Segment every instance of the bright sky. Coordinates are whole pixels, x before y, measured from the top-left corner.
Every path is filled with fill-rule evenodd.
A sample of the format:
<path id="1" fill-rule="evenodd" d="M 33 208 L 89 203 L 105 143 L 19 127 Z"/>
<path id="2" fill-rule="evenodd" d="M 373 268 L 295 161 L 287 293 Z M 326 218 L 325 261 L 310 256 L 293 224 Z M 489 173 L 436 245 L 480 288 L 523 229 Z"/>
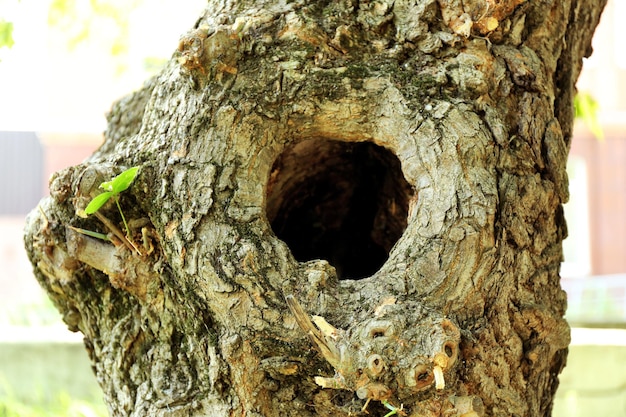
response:
<path id="1" fill-rule="evenodd" d="M 129 53 L 127 59 L 111 58 L 106 27 L 96 28 L 95 33 L 102 33 L 102 37 L 96 36 L 70 50 L 65 33 L 59 28 L 49 28 L 48 23 L 49 0 L 0 0 L 0 18 L 13 22 L 15 44 L 12 49 L 0 48 L 0 130 L 26 130 L 31 131 L 100 133 L 106 128 L 105 115 L 113 101 L 137 89 L 150 74 L 144 68 L 144 58 L 149 57 L 169 58 L 176 48 L 180 36 L 193 26 L 207 0 L 149 0 L 131 14 L 129 28 Z M 120 72 L 119 66 L 125 66 L 127 70 Z M 77 0 L 78 3 L 88 3 L 88 0 Z"/>
<path id="2" fill-rule="evenodd" d="M 13 22 L 15 44 L 12 49 L 0 48 L 0 130 L 26 130 L 33 131 L 101 133 L 106 126 L 104 115 L 113 101 L 140 87 L 149 74 L 144 68 L 144 58 L 149 57 L 169 58 L 177 46 L 179 37 L 191 27 L 205 5 L 207 0 L 128 0 L 144 4 L 131 14 L 129 26 L 129 53 L 127 59 L 113 58 L 109 53 L 111 32 L 116 31 L 101 21 L 92 28 L 96 35 L 72 50 L 68 50 L 68 31 L 48 27 L 48 13 L 51 0 L 0 0 L 0 18 Z M 619 57 L 618 67 L 626 65 L 626 53 L 614 51 L 607 43 L 614 37 L 620 39 L 624 34 L 623 26 L 611 21 L 611 17 L 626 7 L 626 0 L 610 2 L 603 20 L 609 19 L 598 29 L 595 58 L 587 62 L 588 74 L 584 71 L 579 84 L 582 91 L 591 91 L 603 105 L 602 110 L 618 110 L 624 103 L 614 82 L 599 82 L 615 75 L 615 71 L 597 74 L 598 70 L 606 67 L 612 56 Z M 79 5 L 88 5 L 90 0 L 74 0 Z M 111 4 L 121 4 L 120 0 L 110 0 Z M 120 65 L 126 66 L 126 70 L 120 73 Z M 615 47 L 622 47 L 621 43 L 614 43 Z"/>

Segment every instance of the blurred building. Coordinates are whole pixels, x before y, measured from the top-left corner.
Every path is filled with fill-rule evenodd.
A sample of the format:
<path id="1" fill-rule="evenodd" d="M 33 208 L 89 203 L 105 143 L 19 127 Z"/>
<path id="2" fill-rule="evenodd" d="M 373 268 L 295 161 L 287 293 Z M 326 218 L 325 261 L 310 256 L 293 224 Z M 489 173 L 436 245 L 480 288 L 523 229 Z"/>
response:
<path id="1" fill-rule="evenodd" d="M 565 207 L 569 236 L 564 243 L 565 261 L 562 268 L 563 286 L 568 294 L 568 318 L 572 324 L 602 326 L 626 326 L 626 50 L 623 43 L 626 38 L 626 25 L 622 22 L 626 14 L 626 0 L 609 0 L 593 40 L 594 53 L 584 64 L 583 71 L 577 85 L 579 92 L 589 94 L 600 104 L 598 115 L 605 139 L 596 138 L 583 123 L 577 121 L 568 164 L 571 200 Z"/>
<path id="2" fill-rule="evenodd" d="M 0 131 L 0 309 L 9 309 L 17 305 L 36 303 L 41 299 L 41 292 L 32 274 L 32 268 L 26 256 L 22 240 L 25 215 L 36 207 L 40 199 L 48 193 L 48 180 L 54 172 L 69 166 L 78 164 L 91 154 L 100 144 L 102 140 L 101 135 L 87 134 L 48 134 L 29 132 Z"/>

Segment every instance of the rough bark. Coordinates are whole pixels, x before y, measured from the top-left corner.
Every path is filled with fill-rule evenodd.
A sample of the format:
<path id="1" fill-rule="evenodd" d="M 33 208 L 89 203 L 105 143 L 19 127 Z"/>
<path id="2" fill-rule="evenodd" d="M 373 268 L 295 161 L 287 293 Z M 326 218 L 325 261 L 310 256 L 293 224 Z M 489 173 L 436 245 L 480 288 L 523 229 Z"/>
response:
<path id="1" fill-rule="evenodd" d="M 558 281 L 562 239 L 567 235 L 561 207 L 567 200 L 566 158 L 571 137 L 574 85 L 605 1 L 530 1 L 383 0 L 375 1 L 212 1 L 194 29 L 182 38 L 179 49 L 163 73 L 111 108 L 105 144 L 85 163 L 57 173 L 50 183 L 51 195 L 29 216 L 25 242 L 38 278 L 64 316 L 70 329 L 83 332 L 95 372 L 113 416 L 326 416 L 385 415 L 391 406 L 410 416 L 549 416 L 569 343 L 569 328 L 563 317 L 567 301 Z M 92 239 L 69 227 L 111 232 L 98 218 L 77 216 L 98 190 L 98 185 L 130 166 L 140 166 L 140 175 L 119 200 L 139 249 Z M 123 228 L 114 204 L 99 213 Z"/>

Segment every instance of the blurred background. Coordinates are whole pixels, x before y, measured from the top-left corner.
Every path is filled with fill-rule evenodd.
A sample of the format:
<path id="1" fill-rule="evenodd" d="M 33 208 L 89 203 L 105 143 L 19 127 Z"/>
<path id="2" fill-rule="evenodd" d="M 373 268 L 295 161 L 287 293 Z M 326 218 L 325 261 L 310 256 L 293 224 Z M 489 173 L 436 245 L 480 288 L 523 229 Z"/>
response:
<path id="1" fill-rule="evenodd" d="M 48 192 L 48 179 L 53 172 L 79 163 L 100 145 L 106 124 L 105 115 L 114 101 L 139 88 L 146 79 L 157 73 L 177 48 L 179 37 L 192 27 L 206 4 L 205 0 L 0 0 L 0 46 L 0 84 L 0 417 L 87 417 L 108 415 L 79 334 L 69 332 L 57 312 L 37 284 L 23 247 L 24 218 Z"/>
<path id="2" fill-rule="evenodd" d="M 191 28 L 205 5 L 205 0 L 0 0 L 0 416 L 103 416 L 108 415 L 78 334 L 70 333 L 35 281 L 21 241 L 25 217 L 47 193 L 47 180 L 53 172 L 81 162 L 101 144 L 106 114 L 112 102 L 140 87 L 145 80 L 156 73 L 177 48 L 179 36 Z M 560 417 L 599 415 L 607 417 L 626 416 L 626 54 L 623 43 L 626 39 L 626 0 L 609 0 L 593 42 L 595 54 L 587 60 L 578 84 L 580 117 L 577 121 L 568 166 L 571 198 L 565 209 L 570 237 L 564 243 L 565 261 L 562 266 L 562 284 L 568 295 L 568 318 L 573 328 L 568 366 L 563 373 L 553 415 Z"/>

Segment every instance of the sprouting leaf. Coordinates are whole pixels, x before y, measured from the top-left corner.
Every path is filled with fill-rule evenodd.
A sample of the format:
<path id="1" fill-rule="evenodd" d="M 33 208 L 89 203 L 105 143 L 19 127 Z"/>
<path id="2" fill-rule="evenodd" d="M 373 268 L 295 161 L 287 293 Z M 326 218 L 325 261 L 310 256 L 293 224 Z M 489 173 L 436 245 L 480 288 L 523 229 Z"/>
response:
<path id="1" fill-rule="evenodd" d="M 99 210 L 114 194 L 111 190 L 100 194 L 91 200 L 91 201 L 87 206 L 84 211 L 87 215 L 92 214 Z"/>
<path id="2" fill-rule="evenodd" d="M 131 185 L 135 178 L 138 172 L 139 167 L 133 167 L 126 170 L 114 178 L 110 181 L 104 182 L 99 186 L 106 191 L 112 192 L 116 194 L 120 193 L 124 191 Z"/>
<path id="3" fill-rule="evenodd" d="M 126 236 L 122 235 L 118 228 L 102 215 L 98 215 L 99 219 L 119 238 L 126 244 L 128 248 L 136 250 L 139 255 L 143 254 L 137 247 L 132 238 L 130 229 L 123 212 L 119 200 L 119 194 L 127 189 L 131 185 L 138 173 L 139 167 L 133 167 L 126 170 L 109 181 L 104 182 L 100 184 L 100 188 L 106 190 L 92 199 L 85 209 L 81 211 L 77 211 L 77 215 L 81 217 L 95 213 L 112 198 L 114 199 L 126 230 Z M 90 232 L 89 236 L 101 238 L 103 235 L 96 232 Z"/>

